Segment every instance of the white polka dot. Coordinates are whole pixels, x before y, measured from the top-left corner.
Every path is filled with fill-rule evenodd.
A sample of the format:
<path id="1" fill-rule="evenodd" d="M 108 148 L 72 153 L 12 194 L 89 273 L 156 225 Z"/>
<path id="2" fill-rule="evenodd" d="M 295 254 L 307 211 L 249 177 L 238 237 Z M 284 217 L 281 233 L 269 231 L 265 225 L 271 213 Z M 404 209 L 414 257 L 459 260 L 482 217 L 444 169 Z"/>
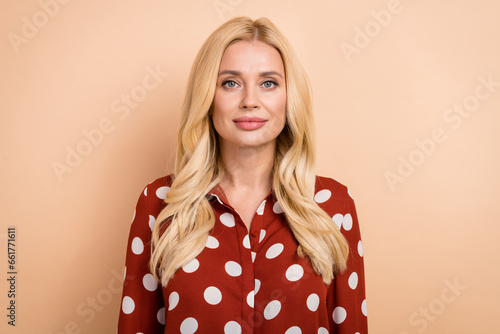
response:
<path id="1" fill-rule="evenodd" d="M 243 246 L 248 249 L 250 249 L 251 248 L 250 243 L 249 235 L 248 234 L 244 237 L 243 242 Z"/>
<path id="2" fill-rule="evenodd" d="M 277 214 L 279 214 L 283 213 L 283 210 L 279 202 L 277 201 L 273 206 L 273 212 Z"/>
<path id="3" fill-rule="evenodd" d="M 338 213 L 332 217 L 333 222 L 334 221 L 340 231 L 344 217 L 342 214 Z"/>
<path id="4" fill-rule="evenodd" d="M 195 333 L 198 328 L 198 323 L 196 319 L 191 317 L 187 318 L 181 323 L 180 329 L 180 332 L 183 334 L 191 334 Z"/>
<path id="5" fill-rule="evenodd" d="M 257 212 L 258 215 L 263 215 L 264 210 L 266 201 L 265 199 L 259 206 L 256 212 Z"/>
<path id="6" fill-rule="evenodd" d="M 240 334 L 242 333 L 242 329 L 240 325 L 240 324 L 235 321 L 229 321 L 224 327 L 224 334 Z"/>
<path id="7" fill-rule="evenodd" d="M 254 262 L 256 257 L 256 252 L 251 252 L 252 262 Z"/>
<path id="8" fill-rule="evenodd" d="M 260 280 L 256 279 L 255 280 L 255 294 L 257 294 L 260 288 L 261 284 Z"/>
<path id="9" fill-rule="evenodd" d="M 166 197 L 166 193 L 170 190 L 170 187 L 164 186 L 162 186 L 156 190 L 156 195 L 159 199 L 163 199 L 163 201 Z"/>
<path id="10" fill-rule="evenodd" d="M 319 303 L 320 302 L 319 297 L 318 295 L 313 293 L 314 294 L 309 295 L 306 302 L 308 309 L 314 312 L 318 309 Z"/>
<path id="11" fill-rule="evenodd" d="M 261 230 L 260 232 L 259 243 L 263 240 L 266 234 L 266 230 Z"/>
<path id="12" fill-rule="evenodd" d="M 269 247 L 269 248 L 266 253 L 266 258 L 271 259 L 275 258 L 279 255 L 280 255 L 284 248 L 283 244 L 279 243 L 277 243 Z"/>
<path id="13" fill-rule="evenodd" d="M 332 219 L 336 224 L 339 229 L 342 227 L 347 231 L 351 230 L 353 225 L 352 217 L 348 212 L 345 216 L 339 213 L 336 213 L 332 218 Z"/>
<path id="14" fill-rule="evenodd" d="M 288 280 L 293 282 L 298 280 L 302 277 L 304 273 L 304 269 L 300 265 L 296 264 L 292 265 L 286 270 L 286 277 Z"/>
<path id="15" fill-rule="evenodd" d="M 347 191 L 350 197 L 353 198 L 351 193 L 349 189 L 347 189 Z"/>
<path id="16" fill-rule="evenodd" d="M 348 283 L 349 287 L 354 290 L 357 287 L 358 283 L 358 276 L 356 272 L 354 272 L 349 276 Z"/>
<path id="17" fill-rule="evenodd" d="M 367 316 L 367 304 L 366 299 L 364 300 L 363 301 L 361 305 L 361 308 L 363 315 Z"/>
<path id="18" fill-rule="evenodd" d="M 221 223 L 228 227 L 232 227 L 235 226 L 235 221 L 234 216 L 230 213 L 223 213 L 220 217 L 220 219 Z"/>
<path id="19" fill-rule="evenodd" d="M 204 292 L 204 298 L 206 302 L 212 305 L 216 305 L 220 303 L 222 299 L 222 295 L 220 290 L 213 286 L 209 286 L 211 287 L 206 288 Z"/>
<path id="20" fill-rule="evenodd" d="M 156 221 L 155 217 L 151 215 L 149 215 L 149 226 L 151 230 L 153 230 L 154 225 Z"/>
<path id="21" fill-rule="evenodd" d="M 286 334 L 302 334 L 302 333 L 301 329 L 297 326 L 292 326 L 294 327 L 290 327 L 285 333 Z"/>
<path id="22" fill-rule="evenodd" d="M 324 189 L 320 191 L 314 196 L 314 200 L 318 203 L 323 203 L 327 201 L 331 196 L 331 191 L 327 189 Z"/>
<path id="23" fill-rule="evenodd" d="M 207 248 L 214 249 L 218 248 L 219 244 L 218 240 L 214 237 L 212 236 L 208 236 L 207 240 L 206 245 Z"/>
<path id="24" fill-rule="evenodd" d="M 157 319 L 160 324 L 165 325 L 165 309 L 163 306 L 157 313 Z"/>
<path id="25" fill-rule="evenodd" d="M 195 258 L 187 263 L 181 268 L 187 273 L 191 273 L 196 271 L 199 267 L 199 261 Z"/>
<path id="26" fill-rule="evenodd" d="M 361 239 L 358 243 L 357 248 L 358 252 L 361 257 L 363 257 L 363 248 Z"/>
<path id="27" fill-rule="evenodd" d="M 318 334 L 329 334 L 329 332 L 326 328 L 322 327 L 321 326 L 318 330 Z"/>
<path id="28" fill-rule="evenodd" d="M 147 196 L 147 192 L 148 188 L 147 187 L 145 188 L 143 194 L 144 192 L 144 196 Z"/>
<path id="29" fill-rule="evenodd" d="M 276 317 L 279 313 L 281 309 L 281 303 L 277 300 L 273 300 L 267 304 L 264 310 L 264 318 L 268 320 L 270 320 Z"/>
<path id="30" fill-rule="evenodd" d="M 135 304 L 132 298 L 128 296 L 126 296 L 123 298 L 122 305 L 122 310 L 125 314 L 129 314 L 133 312 L 135 308 Z"/>
<path id="31" fill-rule="evenodd" d="M 228 261 L 227 263 L 226 261 L 225 268 L 226 272 L 231 276 L 235 277 L 241 275 L 242 271 L 242 269 L 240 265 L 236 262 L 232 261 Z"/>
<path id="32" fill-rule="evenodd" d="M 248 305 L 253 308 L 254 306 L 254 297 L 255 291 L 252 290 L 247 296 L 247 299 L 246 300 Z"/>
<path id="33" fill-rule="evenodd" d="M 144 249 L 144 245 L 142 241 L 139 237 L 135 237 L 132 241 L 131 248 L 133 253 L 137 255 L 142 253 Z"/>
<path id="34" fill-rule="evenodd" d="M 148 273 L 149 274 L 144 275 L 143 280 L 143 284 L 145 288 L 149 291 L 154 291 L 157 289 L 158 285 L 157 281 L 156 280 L 153 275 Z"/>
<path id="35" fill-rule="evenodd" d="M 347 313 L 345 309 L 343 307 L 337 306 L 334 310 L 332 316 L 335 323 L 338 324 L 342 323 L 346 318 L 347 317 Z"/>
<path id="36" fill-rule="evenodd" d="M 169 311 L 175 308 L 177 305 L 179 301 L 179 295 L 178 293 L 174 291 L 169 295 L 168 302 L 168 309 Z"/>
<path id="37" fill-rule="evenodd" d="M 132 221 L 132 224 L 134 222 L 136 215 L 136 210 L 134 210 Z"/>
<path id="38" fill-rule="evenodd" d="M 351 229 L 353 225 L 352 217 L 349 213 L 345 215 L 343 221 L 343 228 L 348 231 L 351 230 Z"/>

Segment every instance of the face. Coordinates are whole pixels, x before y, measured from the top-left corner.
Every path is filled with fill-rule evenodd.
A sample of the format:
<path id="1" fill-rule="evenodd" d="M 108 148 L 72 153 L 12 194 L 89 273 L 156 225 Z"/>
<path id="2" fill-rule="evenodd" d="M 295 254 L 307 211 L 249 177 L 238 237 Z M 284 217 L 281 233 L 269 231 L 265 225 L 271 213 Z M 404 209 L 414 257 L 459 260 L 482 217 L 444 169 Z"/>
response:
<path id="1" fill-rule="evenodd" d="M 228 47 L 225 51 L 221 60 L 219 72 L 213 105 L 212 119 L 223 149 L 231 148 L 266 147 L 275 147 L 276 139 L 283 129 L 286 121 L 286 90 L 284 66 L 279 52 L 273 47 L 261 41 L 238 41 Z"/>

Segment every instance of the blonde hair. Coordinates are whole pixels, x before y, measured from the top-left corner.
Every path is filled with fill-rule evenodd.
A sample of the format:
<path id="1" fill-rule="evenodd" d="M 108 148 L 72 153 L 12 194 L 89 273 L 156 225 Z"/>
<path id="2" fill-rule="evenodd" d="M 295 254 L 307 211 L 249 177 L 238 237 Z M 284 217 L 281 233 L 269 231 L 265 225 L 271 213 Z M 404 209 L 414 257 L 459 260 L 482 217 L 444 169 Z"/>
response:
<path id="1" fill-rule="evenodd" d="M 206 196 L 209 191 L 220 182 L 224 174 L 224 167 L 220 157 L 217 136 L 210 117 L 210 112 L 216 85 L 220 62 L 224 52 L 229 45 L 240 40 L 259 40 L 276 48 L 280 53 L 284 64 L 287 96 L 285 127 L 277 139 L 273 179 L 274 193 L 282 208 L 291 230 L 299 245 L 296 251 L 300 257 L 308 257 L 316 273 L 321 274 L 324 282 L 328 285 L 336 273 L 345 269 L 349 249 L 346 240 L 331 219 L 314 201 L 315 179 L 315 155 L 311 95 L 309 81 L 291 45 L 269 19 L 263 17 L 254 21 L 248 17 L 244 16 L 229 20 L 213 32 L 203 44 L 192 66 L 183 105 L 178 136 L 175 172 L 171 187 L 166 196 L 164 209 L 160 212 L 152 232 L 152 251 L 149 267 L 153 275 L 165 286 L 179 268 L 197 256 L 204 249 L 208 235 L 215 223 L 214 213 Z"/>

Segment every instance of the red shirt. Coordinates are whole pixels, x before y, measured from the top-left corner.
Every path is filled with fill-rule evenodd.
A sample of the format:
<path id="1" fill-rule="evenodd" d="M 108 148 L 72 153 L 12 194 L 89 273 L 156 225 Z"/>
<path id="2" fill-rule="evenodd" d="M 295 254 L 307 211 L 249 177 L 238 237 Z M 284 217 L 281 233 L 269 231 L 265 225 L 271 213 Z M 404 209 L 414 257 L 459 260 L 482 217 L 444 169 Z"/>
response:
<path id="1" fill-rule="evenodd" d="M 171 176 L 166 176 L 151 183 L 145 188 L 138 201 L 129 236 L 126 259 L 126 274 L 117 334 L 203 333 L 316 334 L 334 333 L 341 334 L 367 334 L 367 326 L 363 253 L 357 217 L 354 202 L 345 186 L 330 178 L 317 177 L 315 201 L 332 219 L 332 223 L 337 225 L 349 243 L 350 251 L 346 271 L 336 276 L 329 286 L 313 270 L 309 261 L 296 255 L 297 245 L 278 202 L 271 192 L 258 208 L 251 223 L 250 233 L 238 214 L 229 204 L 221 188 L 217 186 L 207 195 L 215 214 L 215 226 L 211 231 L 205 248 L 197 257 L 177 271 L 166 287 L 160 286 L 149 272 L 151 230 L 155 223 L 155 219 L 163 207 L 163 200 L 171 182 Z"/>

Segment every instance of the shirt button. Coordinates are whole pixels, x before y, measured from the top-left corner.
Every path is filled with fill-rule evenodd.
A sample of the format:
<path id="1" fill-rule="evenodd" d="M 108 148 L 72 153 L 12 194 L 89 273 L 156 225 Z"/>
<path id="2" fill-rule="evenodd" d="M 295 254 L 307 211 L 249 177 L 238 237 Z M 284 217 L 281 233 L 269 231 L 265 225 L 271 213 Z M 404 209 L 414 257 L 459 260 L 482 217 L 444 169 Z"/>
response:
<path id="1" fill-rule="evenodd" d="M 257 237 L 258 236 L 258 232 L 256 231 L 254 231 L 250 234 L 254 237 Z"/>

